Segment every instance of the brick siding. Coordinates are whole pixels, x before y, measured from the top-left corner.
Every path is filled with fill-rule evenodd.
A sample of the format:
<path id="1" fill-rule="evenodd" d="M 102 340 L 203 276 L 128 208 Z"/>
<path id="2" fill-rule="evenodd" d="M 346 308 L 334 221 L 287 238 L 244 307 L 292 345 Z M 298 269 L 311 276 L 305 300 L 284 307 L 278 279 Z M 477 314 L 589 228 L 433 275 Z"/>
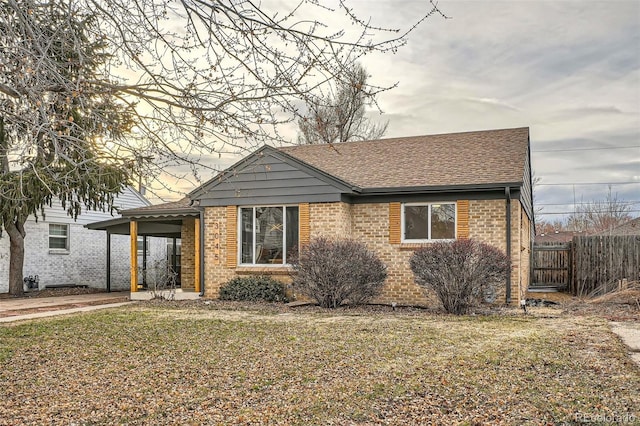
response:
<path id="1" fill-rule="evenodd" d="M 195 261 L 195 218 L 186 218 L 182 220 L 181 233 L 181 289 L 193 290 L 195 287 L 195 273 L 194 269 Z"/>
<path id="2" fill-rule="evenodd" d="M 81 224 L 69 223 L 69 251 L 62 253 L 48 250 L 49 222 L 29 219 L 25 224 L 26 235 L 25 240 L 25 261 L 23 271 L 24 276 L 39 275 L 41 289 L 48 285 L 64 284 L 87 285 L 93 288 L 106 289 L 106 232 L 86 229 Z M 130 286 L 130 241 L 128 235 L 111 235 L 111 290 L 128 290 Z M 0 292 L 8 292 L 9 262 L 9 238 L 5 231 L 0 239 Z M 149 238 L 149 250 L 148 263 L 165 260 L 166 255 L 166 240 L 162 238 Z M 142 256 L 139 256 L 139 265 L 142 266 Z"/>
<path id="3" fill-rule="evenodd" d="M 388 276 L 382 294 L 373 303 L 396 303 L 404 305 L 429 305 L 435 303 L 433 294 L 429 294 L 416 284 L 408 261 L 418 244 L 395 244 L 390 242 L 390 213 L 389 203 L 354 204 L 339 203 L 313 203 L 309 205 L 309 225 L 311 237 L 325 236 L 356 239 L 363 242 L 371 249 L 377 252 L 387 267 Z M 205 293 L 207 297 L 217 298 L 221 284 L 236 276 L 268 273 L 289 284 L 290 278 L 286 268 L 229 267 L 223 260 L 214 265 L 212 250 L 213 245 L 212 236 L 208 230 L 214 222 L 218 222 L 220 229 L 220 259 L 228 258 L 226 238 L 227 207 L 209 207 L 205 211 Z M 469 237 L 485 242 L 505 251 L 506 200 L 470 200 L 469 205 Z M 530 223 L 518 200 L 512 200 L 511 206 L 512 236 L 511 252 L 512 266 L 512 300 L 515 304 L 526 290 L 528 283 Z M 506 286 L 501 286 L 496 303 L 504 303 Z"/>
<path id="4" fill-rule="evenodd" d="M 212 298 L 218 298 L 220 286 L 235 276 L 235 268 L 228 267 L 225 260 L 228 259 L 227 234 L 227 207 L 206 207 L 204 215 L 204 277 L 205 297 Z M 219 226 L 219 236 L 218 247 L 219 253 L 216 258 L 214 233 L 210 231 L 214 228 L 214 222 Z M 235 231 L 231 234 L 235 237 L 236 233 Z"/>

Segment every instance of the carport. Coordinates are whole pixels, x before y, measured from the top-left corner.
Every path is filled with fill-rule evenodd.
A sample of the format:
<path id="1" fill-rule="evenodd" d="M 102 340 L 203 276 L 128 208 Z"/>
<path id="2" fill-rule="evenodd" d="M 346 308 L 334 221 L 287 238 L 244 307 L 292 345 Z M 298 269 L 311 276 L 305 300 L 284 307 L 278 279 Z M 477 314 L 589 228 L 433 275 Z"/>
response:
<path id="1" fill-rule="evenodd" d="M 130 289 L 132 293 L 143 290 L 144 286 L 139 281 L 138 272 L 140 266 L 145 273 L 147 268 L 146 254 L 147 237 L 154 237 L 167 238 L 173 240 L 173 249 L 172 256 L 169 260 L 172 268 L 180 271 L 180 281 L 184 290 L 200 293 L 203 288 L 202 277 L 201 251 L 203 226 L 202 211 L 192 203 L 190 198 L 186 197 L 178 201 L 126 210 L 121 212 L 121 217 L 85 225 L 87 229 L 107 231 L 106 252 L 107 259 L 106 263 L 107 291 L 111 291 L 111 235 L 130 235 L 130 256 L 131 262 Z M 178 265 L 176 258 L 176 239 L 182 239 L 182 254 Z M 138 236 L 142 237 L 142 265 L 138 264 Z"/>

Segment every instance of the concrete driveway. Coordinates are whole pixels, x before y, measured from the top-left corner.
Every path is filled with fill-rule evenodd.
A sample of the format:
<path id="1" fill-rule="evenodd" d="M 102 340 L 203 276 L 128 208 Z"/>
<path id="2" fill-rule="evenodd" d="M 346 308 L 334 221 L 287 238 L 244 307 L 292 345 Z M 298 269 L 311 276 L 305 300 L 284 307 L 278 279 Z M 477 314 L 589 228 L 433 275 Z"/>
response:
<path id="1" fill-rule="evenodd" d="M 632 322 L 611 322 L 610 324 L 613 332 L 620 336 L 623 342 L 629 349 L 629 353 L 632 359 L 640 366 L 640 323 Z"/>
<path id="2" fill-rule="evenodd" d="M 33 298 L 0 299 L 0 323 L 17 321 L 80 312 L 88 311 L 124 305 L 131 303 L 129 296 L 129 291 L 125 292 L 98 293 L 64 296 Z"/>

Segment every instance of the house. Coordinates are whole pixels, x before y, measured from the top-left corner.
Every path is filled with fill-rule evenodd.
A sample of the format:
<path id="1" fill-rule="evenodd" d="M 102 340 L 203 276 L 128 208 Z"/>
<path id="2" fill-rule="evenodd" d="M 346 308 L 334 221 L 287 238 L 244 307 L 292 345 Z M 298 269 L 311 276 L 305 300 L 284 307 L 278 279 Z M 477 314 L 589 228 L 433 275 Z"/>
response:
<path id="1" fill-rule="evenodd" d="M 25 277 L 39 277 L 38 287 L 42 289 L 48 286 L 79 285 L 107 289 L 107 236 L 102 232 L 86 229 L 85 224 L 113 217 L 110 212 L 94 211 L 83 211 L 76 220 L 66 214 L 59 201 L 54 201 L 51 207 L 45 207 L 44 215 L 36 221 L 32 215 L 25 223 L 26 236 L 25 241 L 25 259 L 23 271 Z M 129 289 L 130 275 L 130 245 L 129 238 L 115 235 L 111 243 L 110 289 Z M 127 187 L 116 197 L 115 206 L 118 211 L 151 204 L 140 193 L 131 187 Z M 9 260 L 10 255 L 9 238 L 5 232 L 0 239 L 0 292 L 8 292 Z M 148 260 L 166 258 L 166 241 L 158 239 L 153 241 L 149 240 L 145 251 L 142 239 L 137 255 Z"/>
<path id="2" fill-rule="evenodd" d="M 523 298 L 528 286 L 533 223 L 529 134 L 528 127 L 320 145 L 309 145 L 278 148 L 264 146 L 191 192 L 188 197 L 172 205 L 152 206 L 124 212 L 122 222 L 91 224 L 91 228 L 131 234 L 131 240 L 135 245 L 138 229 L 152 236 L 155 228 L 160 236 L 163 222 L 180 231 L 182 246 L 182 286 L 216 299 L 221 285 L 238 275 L 268 274 L 283 281 L 291 280 L 288 261 L 301 245 L 320 235 L 360 240 L 377 252 L 389 270 L 382 295 L 375 302 L 417 305 L 430 303 L 422 289 L 416 285 L 408 262 L 414 250 L 433 241 L 472 238 L 492 244 L 510 255 L 511 271 L 502 289 L 501 300 L 509 302 Z M 136 277 L 132 275 L 132 292 L 137 290 Z"/>
<path id="3" fill-rule="evenodd" d="M 636 235 L 640 235 L 640 217 L 637 217 L 619 225 L 615 227 L 609 231 L 604 231 L 599 234 L 601 235 L 612 235 L 621 236 Z"/>

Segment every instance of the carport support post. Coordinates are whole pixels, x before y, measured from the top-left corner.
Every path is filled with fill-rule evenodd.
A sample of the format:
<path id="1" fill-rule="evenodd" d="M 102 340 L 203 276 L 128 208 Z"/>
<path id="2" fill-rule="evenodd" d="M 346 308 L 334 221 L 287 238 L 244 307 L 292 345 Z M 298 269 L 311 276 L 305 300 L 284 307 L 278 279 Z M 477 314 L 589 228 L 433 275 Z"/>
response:
<path id="1" fill-rule="evenodd" d="M 107 244 L 106 249 L 106 286 L 107 292 L 111 292 L 111 234 L 107 229 L 107 233 L 106 242 Z"/>
<path id="2" fill-rule="evenodd" d="M 130 292 L 138 292 L 138 272 L 137 249 L 137 222 L 132 220 L 130 223 L 130 237 L 131 259 L 131 272 L 130 285 L 131 285 Z"/>

